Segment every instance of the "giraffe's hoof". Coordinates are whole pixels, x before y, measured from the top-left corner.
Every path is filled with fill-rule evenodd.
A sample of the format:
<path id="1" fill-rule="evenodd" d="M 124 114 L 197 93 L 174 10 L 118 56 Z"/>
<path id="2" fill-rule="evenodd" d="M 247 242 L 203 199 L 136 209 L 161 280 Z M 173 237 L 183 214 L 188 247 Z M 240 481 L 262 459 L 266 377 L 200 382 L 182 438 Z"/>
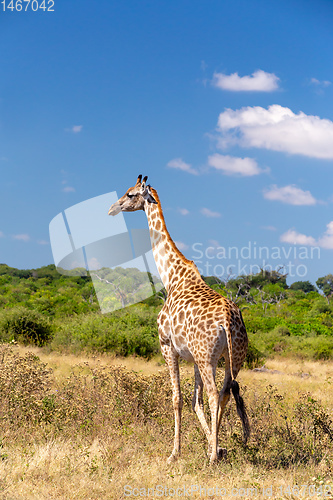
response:
<path id="1" fill-rule="evenodd" d="M 216 458 L 212 457 L 212 454 L 210 448 L 208 451 L 208 455 L 210 458 L 210 463 L 213 463 L 221 460 L 225 460 L 227 457 L 227 449 L 223 448 L 217 447 L 217 451 Z"/>
<path id="2" fill-rule="evenodd" d="M 176 453 L 178 454 L 172 453 L 167 460 L 167 463 L 170 464 L 171 464 L 176 461 L 179 455 L 180 454 Z"/>
<path id="3" fill-rule="evenodd" d="M 218 456 L 215 454 L 211 454 L 209 461 L 210 465 L 212 465 L 217 464 L 218 460 Z"/>
<path id="4" fill-rule="evenodd" d="M 227 458 L 227 449 L 218 447 L 217 452 L 217 454 L 218 460 L 222 460 Z"/>

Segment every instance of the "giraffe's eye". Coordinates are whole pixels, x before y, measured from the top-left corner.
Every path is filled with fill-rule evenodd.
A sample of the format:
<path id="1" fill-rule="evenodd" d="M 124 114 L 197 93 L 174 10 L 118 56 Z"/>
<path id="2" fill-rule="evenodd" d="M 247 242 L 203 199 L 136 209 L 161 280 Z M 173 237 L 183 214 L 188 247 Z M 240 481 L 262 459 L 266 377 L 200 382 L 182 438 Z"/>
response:
<path id="1" fill-rule="evenodd" d="M 134 195 L 132 195 L 128 193 L 127 192 L 127 197 L 131 199 L 132 197 L 133 199 Z"/>

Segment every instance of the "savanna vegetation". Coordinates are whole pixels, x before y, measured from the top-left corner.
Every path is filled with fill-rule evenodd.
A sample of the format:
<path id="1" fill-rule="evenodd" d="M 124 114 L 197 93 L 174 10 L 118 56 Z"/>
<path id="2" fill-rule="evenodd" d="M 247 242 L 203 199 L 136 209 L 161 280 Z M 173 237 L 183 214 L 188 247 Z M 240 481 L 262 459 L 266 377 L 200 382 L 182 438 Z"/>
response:
<path id="1" fill-rule="evenodd" d="M 93 284 L 89 276 L 66 276 L 58 273 L 53 265 L 34 270 L 19 270 L 0 264 L 0 340 L 4 342 L 16 342 L 46 347 L 50 350 L 73 352 L 110 352 L 121 356 L 138 355 L 149 359 L 158 354 L 159 350 L 156 319 L 163 302 L 163 294 L 158 294 L 132 306 L 101 315 Z M 288 288 L 285 275 L 275 272 L 262 272 L 255 275 L 242 276 L 224 283 L 214 277 L 205 278 L 206 282 L 217 291 L 235 301 L 241 309 L 250 339 L 250 346 L 247 362 L 249 366 L 254 366 L 270 355 L 293 356 L 310 359 L 330 359 L 333 355 L 333 275 L 328 275 L 317 279 L 318 289 L 308 281 L 294 283 Z M 138 283 L 145 274 L 135 270 L 121 270 L 120 278 L 123 291 L 133 279 Z M 125 304 L 128 294 L 122 292 L 112 277 L 113 292 L 110 301 L 119 302 L 118 307 Z M 102 301 L 108 300 L 103 291 Z M 147 286 L 142 278 L 142 287 Z"/>
<path id="2" fill-rule="evenodd" d="M 205 278 L 210 286 L 237 302 L 242 311 L 250 339 L 250 348 L 245 367 L 238 378 L 248 410 L 252 433 L 248 445 L 243 446 L 241 425 L 233 402 L 229 404 L 221 426 L 220 442 L 228 451 L 227 457 L 213 468 L 208 464 L 206 441 L 191 406 L 193 386 L 192 368 L 185 363 L 181 364 L 184 403 L 183 416 L 182 457 L 175 463 L 167 466 L 166 457 L 171 453 L 173 436 L 173 411 L 169 376 L 159 352 L 156 318 L 164 297 L 155 296 L 135 305 L 104 315 L 100 311 L 90 277 L 59 275 L 53 265 L 34 270 L 19 270 L 0 265 L 0 484 L 0 499 L 110 499 L 178 496 L 185 498 L 221 498 L 231 494 L 233 498 L 331 498 L 333 491 L 332 473 L 333 453 L 333 332 L 332 275 L 319 278 L 315 286 L 308 282 L 300 282 L 288 287 L 285 276 L 278 273 L 262 273 L 222 282 L 213 277 Z M 223 378 L 223 369 L 216 375 L 220 385 Z"/>

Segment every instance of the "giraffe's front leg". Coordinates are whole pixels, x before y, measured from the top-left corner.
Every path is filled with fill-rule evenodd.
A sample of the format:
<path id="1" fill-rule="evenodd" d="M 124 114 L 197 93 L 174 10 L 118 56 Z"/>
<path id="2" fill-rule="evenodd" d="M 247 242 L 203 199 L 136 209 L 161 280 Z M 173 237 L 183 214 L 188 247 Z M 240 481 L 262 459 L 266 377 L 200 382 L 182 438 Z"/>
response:
<path id="1" fill-rule="evenodd" d="M 211 416 L 211 440 L 210 442 L 211 446 L 210 463 L 212 464 L 217 462 L 219 458 L 218 453 L 218 416 L 219 400 L 219 396 L 218 392 L 216 388 L 212 387 L 208 395 L 209 404 L 210 408 Z"/>
<path id="2" fill-rule="evenodd" d="M 178 362 L 179 356 L 172 344 L 168 345 L 164 344 L 160 338 L 161 350 L 162 354 L 168 366 L 171 380 L 173 396 L 173 402 L 175 426 L 174 446 L 172 453 L 168 459 L 168 463 L 170 463 L 176 459 L 177 459 L 180 454 L 181 440 L 181 413 L 183 404 L 183 400 L 180 387 L 179 365 Z"/>
<path id="3" fill-rule="evenodd" d="M 203 399 L 203 382 L 198 367 L 195 363 L 194 365 L 195 381 L 193 398 L 192 399 L 192 407 L 195 412 L 204 431 L 208 442 L 209 448 L 210 453 L 210 441 L 211 439 L 210 432 L 205 416 L 204 412 Z"/>

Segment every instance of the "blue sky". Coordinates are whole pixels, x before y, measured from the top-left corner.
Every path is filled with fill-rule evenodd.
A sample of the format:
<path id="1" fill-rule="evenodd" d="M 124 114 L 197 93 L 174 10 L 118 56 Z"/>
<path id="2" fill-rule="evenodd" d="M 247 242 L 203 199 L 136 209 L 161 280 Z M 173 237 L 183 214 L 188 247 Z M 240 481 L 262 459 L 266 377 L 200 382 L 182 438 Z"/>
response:
<path id="1" fill-rule="evenodd" d="M 256 271 L 255 265 L 289 266 L 289 283 L 300 279 L 315 282 L 318 277 L 332 272 L 333 238 L 333 64 L 333 5 L 331 1 L 288 0 L 146 1 L 134 2 L 54 0 L 54 12 L 0 10 L 0 166 L 1 176 L 0 261 L 19 268 L 36 268 L 53 262 L 48 229 L 52 218 L 70 206 L 114 190 L 120 195 L 134 183 L 138 174 L 149 175 L 149 181 L 159 192 L 169 232 L 187 257 L 195 260 L 204 274 L 233 274 Z M 145 227 L 145 214 L 137 213 L 125 217 L 135 227 Z"/>

